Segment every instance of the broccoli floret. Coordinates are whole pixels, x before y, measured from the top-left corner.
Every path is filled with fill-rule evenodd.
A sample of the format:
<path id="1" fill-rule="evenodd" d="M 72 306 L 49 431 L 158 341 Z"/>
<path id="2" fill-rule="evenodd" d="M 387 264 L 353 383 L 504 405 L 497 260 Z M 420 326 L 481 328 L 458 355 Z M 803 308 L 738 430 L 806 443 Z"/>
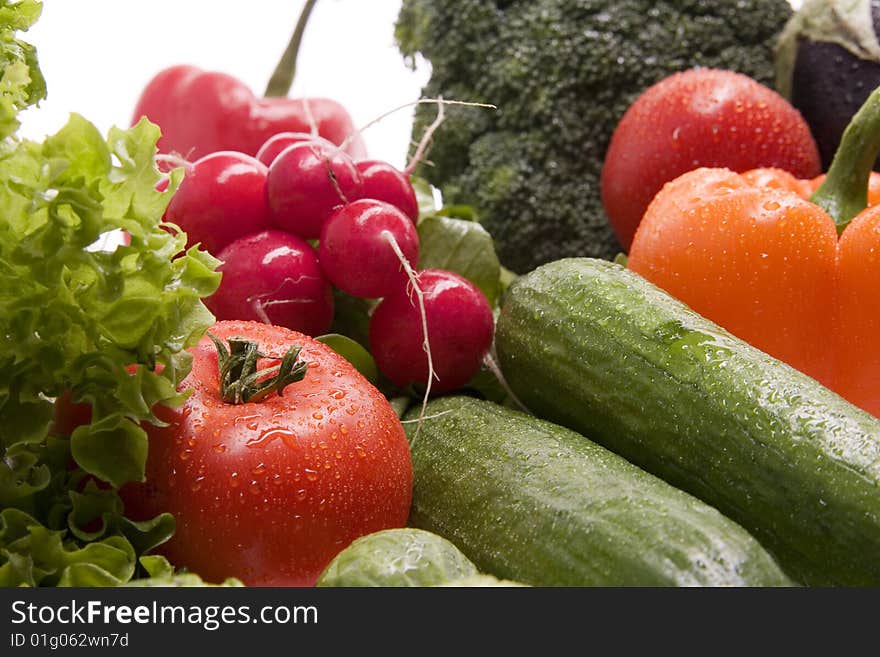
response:
<path id="1" fill-rule="evenodd" d="M 613 130 L 629 105 L 649 86 L 675 72 L 699 65 L 740 71 L 769 86 L 774 82 L 774 41 L 793 11 L 787 0 L 684 0 L 660 2 L 637 0 L 404 0 L 395 31 L 401 52 L 414 60 L 418 53 L 430 62 L 432 75 L 422 94 L 426 96 L 495 104 L 498 110 L 449 106 L 446 121 L 434 137 L 429 159 L 417 172 L 441 189 L 448 202 L 471 204 L 496 241 L 502 264 L 521 274 L 548 260 L 575 255 L 610 258 L 621 250 L 611 230 L 601 202 L 599 181 L 603 159 Z M 419 137 L 435 115 L 437 109 L 421 104 L 417 110 L 413 136 Z"/>

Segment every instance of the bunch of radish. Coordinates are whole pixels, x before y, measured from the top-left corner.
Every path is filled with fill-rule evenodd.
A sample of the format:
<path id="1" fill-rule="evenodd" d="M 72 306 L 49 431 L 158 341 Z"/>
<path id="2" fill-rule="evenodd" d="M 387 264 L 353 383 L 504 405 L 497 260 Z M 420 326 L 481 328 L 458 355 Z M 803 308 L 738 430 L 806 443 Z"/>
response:
<path id="1" fill-rule="evenodd" d="M 317 336 L 329 331 L 334 315 L 334 287 L 350 295 L 378 301 L 373 307 L 369 330 L 369 346 L 379 371 L 398 388 L 418 383 L 441 394 L 462 387 L 477 371 L 491 345 L 494 325 L 490 303 L 474 284 L 453 272 L 437 269 L 419 271 L 418 203 L 407 172 L 377 160 L 354 161 L 343 148 L 310 133 L 278 133 L 263 144 L 255 157 L 232 151 L 214 152 L 185 165 L 185 176 L 168 204 L 165 219 L 186 231 L 190 245 L 197 243 L 221 260 L 222 283 L 206 303 L 218 319 L 256 320 Z"/>

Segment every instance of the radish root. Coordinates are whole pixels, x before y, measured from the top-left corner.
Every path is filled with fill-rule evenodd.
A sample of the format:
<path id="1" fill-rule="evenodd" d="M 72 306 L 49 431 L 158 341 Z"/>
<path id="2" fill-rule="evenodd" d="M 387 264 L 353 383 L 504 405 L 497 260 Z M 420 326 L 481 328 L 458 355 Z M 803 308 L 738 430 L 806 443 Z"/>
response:
<path id="1" fill-rule="evenodd" d="M 444 105 L 441 101 L 437 108 L 437 115 L 435 119 L 424 132 L 410 161 L 403 172 L 407 176 L 411 176 L 416 167 L 424 158 L 434 134 L 443 122 L 445 118 Z"/>
<path id="2" fill-rule="evenodd" d="M 447 100 L 440 98 L 420 98 L 420 99 L 403 104 L 389 110 L 367 123 L 351 134 L 340 144 L 339 148 L 345 150 L 355 138 L 361 135 L 364 131 L 383 120 L 389 116 L 401 110 L 421 104 L 455 105 L 473 107 L 479 107 L 493 109 L 497 109 L 497 106 L 491 104 L 452 100 Z"/>
<path id="3" fill-rule="evenodd" d="M 415 434 L 411 442 L 414 443 L 418 437 L 421 427 L 421 422 L 425 417 L 426 408 L 430 394 L 432 383 L 437 376 L 433 366 L 432 354 L 431 352 L 423 293 L 418 284 L 418 274 L 413 269 L 394 236 L 390 231 L 382 231 L 384 235 L 401 264 L 409 279 L 408 287 L 415 293 L 418 301 L 421 320 L 423 337 L 423 348 L 427 356 L 428 370 L 426 385 L 419 416 L 416 421 L 418 422 Z"/>
<path id="4" fill-rule="evenodd" d="M 510 387 L 491 351 L 484 356 L 483 364 L 496 378 L 505 392 L 510 398 L 513 403 L 522 411 L 531 415 L 532 413 L 517 396 Z"/>

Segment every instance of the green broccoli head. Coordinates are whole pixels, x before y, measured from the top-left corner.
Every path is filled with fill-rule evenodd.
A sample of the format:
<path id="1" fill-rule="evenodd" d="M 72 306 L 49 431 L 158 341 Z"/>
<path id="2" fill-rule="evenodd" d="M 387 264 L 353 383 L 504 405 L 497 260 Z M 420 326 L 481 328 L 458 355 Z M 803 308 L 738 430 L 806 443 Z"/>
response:
<path id="1" fill-rule="evenodd" d="M 550 260 L 573 255 L 610 258 L 620 251 L 601 204 L 599 180 L 604 156 L 615 126 L 634 99 L 649 86 L 674 72 L 697 66 L 737 70 L 769 86 L 774 80 L 773 50 L 776 37 L 793 11 L 787 0 L 686 0 L 659 2 L 639 0 L 404 0 L 395 31 L 400 49 L 406 57 L 424 56 L 431 64 L 432 76 L 422 94 L 426 96 L 495 104 L 498 110 L 449 106 L 446 121 L 434 137 L 429 160 L 417 172 L 439 187 L 450 203 L 471 203 L 494 238 L 503 264 L 521 273 Z M 435 107 L 419 105 L 413 133 L 417 138 L 436 115 Z"/>

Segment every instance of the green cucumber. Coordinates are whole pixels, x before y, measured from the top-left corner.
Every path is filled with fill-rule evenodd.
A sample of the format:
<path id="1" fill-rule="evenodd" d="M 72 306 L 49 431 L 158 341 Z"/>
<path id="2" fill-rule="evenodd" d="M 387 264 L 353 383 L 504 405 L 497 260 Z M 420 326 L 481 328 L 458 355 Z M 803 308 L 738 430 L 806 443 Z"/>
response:
<path id="1" fill-rule="evenodd" d="M 480 575 L 475 566 L 457 547 L 444 538 L 423 530 L 412 528 L 394 528 L 375 532 L 356 539 L 333 559 L 318 578 L 316 587 L 418 587 L 442 585 L 452 581 Z"/>
<path id="2" fill-rule="evenodd" d="M 497 322 L 496 345 L 500 366 L 513 392 L 532 412 L 583 433 L 641 467 L 700 498 L 745 527 L 772 552 L 787 573 L 804 583 L 822 585 L 880 585 L 880 420 L 855 407 L 810 378 L 739 340 L 637 275 L 616 264 L 587 258 L 556 260 L 518 279 L 507 293 Z"/>
<path id="3" fill-rule="evenodd" d="M 454 543 L 483 572 L 503 579 L 539 586 L 771 586 L 791 583 L 775 562 L 750 534 L 710 506 L 652 476 L 573 431 L 491 402 L 468 397 L 445 397 L 431 401 L 421 422 L 417 408 L 407 415 L 414 473 L 413 499 L 409 524 L 442 535 Z"/>

